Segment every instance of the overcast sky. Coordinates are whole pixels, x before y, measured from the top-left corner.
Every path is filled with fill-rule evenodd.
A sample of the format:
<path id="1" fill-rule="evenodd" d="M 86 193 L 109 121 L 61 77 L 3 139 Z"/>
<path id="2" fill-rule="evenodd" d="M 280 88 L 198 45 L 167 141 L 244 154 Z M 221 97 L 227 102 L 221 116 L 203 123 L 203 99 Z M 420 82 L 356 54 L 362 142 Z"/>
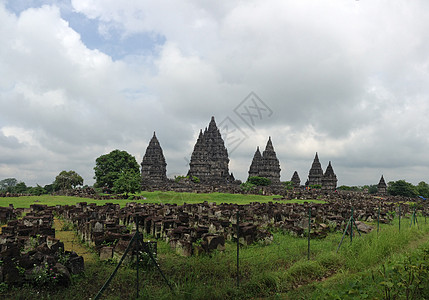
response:
<path id="1" fill-rule="evenodd" d="M 205 129 L 213 115 L 224 136 L 230 159 L 230 170 L 238 179 L 245 180 L 256 146 L 263 150 L 270 135 L 281 164 L 281 180 L 289 180 L 296 169 L 304 184 L 316 152 L 325 171 L 330 160 L 340 185 L 377 184 L 382 174 L 387 181 L 404 179 L 415 184 L 429 179 L 429 0 L 370 0 L 188 1 L 98 0 L 0 0 L 0 179 L 12 177 L 31 185 L 52 183 L 61 170 L 74 170 L 84 178 L 84 184 L 93 184 L 95 158 L 116 149 L 124 150 L 136 157 L 139 165 L 154 130 L 164 151 L 169 176 L 187 174 L 188 161 L 200 129 Z"/>

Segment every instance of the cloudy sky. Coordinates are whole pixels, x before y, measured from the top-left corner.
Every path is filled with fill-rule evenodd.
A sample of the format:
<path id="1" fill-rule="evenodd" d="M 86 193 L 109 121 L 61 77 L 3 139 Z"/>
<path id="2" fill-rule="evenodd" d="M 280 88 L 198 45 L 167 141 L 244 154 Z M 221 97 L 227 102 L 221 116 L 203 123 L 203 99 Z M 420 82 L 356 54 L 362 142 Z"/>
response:
<path id="1" fill-rule="evenodd" d="M 115 149 L 125 150 L 141 161 L 154 130 L 166 155 L 168 176 L 187 174 L 188 162 L 200 128 L 206 128 L 213 114 L 222 132 L 230 155 L 230 169 L 238 179 L 246 179 L 249 166 L 257 145 L 263 150 L 270 135 L 280 161 L 282 180 L 289 180 L 296 169 L 304 183 L 316 151 L 324 168 L 330 160 L 341 185 L 377 184 L 382 174 L 387 181 L 404 179 L 415 184 L 429 179 L 429 1 L 377 0 L 322 0 L 237 1 L 49 0 L 0 0 L 0 179 L 14 177 L 30 185 L 51 183 L 61 170 L 74 170 L 84 177 L 85 184 L 93 184 L 95 159 Z"/>

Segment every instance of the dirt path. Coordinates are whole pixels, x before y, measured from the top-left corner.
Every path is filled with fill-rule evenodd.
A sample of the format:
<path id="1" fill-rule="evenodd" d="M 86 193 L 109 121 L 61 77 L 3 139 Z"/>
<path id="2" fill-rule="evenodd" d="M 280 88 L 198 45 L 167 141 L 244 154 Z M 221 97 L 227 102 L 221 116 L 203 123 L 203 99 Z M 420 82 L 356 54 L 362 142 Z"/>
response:
<path id="1" fill-rule="evenodd" d="M 92 262 L 96 261 L 96 257 L 94 253 L 90 251 L 87 247 L 81 244 L 77 236 L 74 231 L 62 231 L 63 226 L 63 222 L 57 218 L 54 218 L 55 237 L 64 243 L 65 250 L 72 251 L 76 252 L 79 256 L 83 256 L 85 262 Z"/>

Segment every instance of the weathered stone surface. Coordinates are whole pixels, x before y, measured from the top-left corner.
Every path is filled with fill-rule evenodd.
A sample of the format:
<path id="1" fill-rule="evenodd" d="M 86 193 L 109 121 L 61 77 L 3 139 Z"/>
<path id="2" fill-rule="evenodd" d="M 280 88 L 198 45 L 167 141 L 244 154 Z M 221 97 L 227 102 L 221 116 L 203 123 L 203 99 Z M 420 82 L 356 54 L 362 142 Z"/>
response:
<path id="1" fill-rule="evenodd" d="M 228 166 L 229 162 L 228 153 L 219 130 L 217 127 L 214 117 L 212 117 L 208 127 L 205 129 L 204 134 L 201 130 L 194 148 L 190 162 L 190 168 L 187 175 L 192 177 L 193 176 L 198 177 L 199 180 L 204 183 L 208 183 L 231 182 L 232 180 Z"/>
<path id="2" fill-rule="evenodd" d="M 377 186 L 377 193 L 380 195 L 386 195 L 387 193 L 387 185 L 384 179 L 383 175 L 382 175 L 379 182 Z"/>
<path id="3" fill-rule="evenodd" d="M 99 257 L 101 261 L 112 259 L 113 255 L 113 247 L 109 246 L 105 246 L 105 247 L 100 248 L 100 255 Z"/>
<path id="4" fill-rule="evenodd" d="M 249 169 L 249 177 L 255 176 L 264 177 L 270 179 L 272 184 L 273 183 L 275 184 L 280 182 L 280 170 L 281 172 L 279 161 L 276 155 L 276 153 L 272 144 L 271 137 L 269 137 L 265 149 L 261 155 L 258 146 L 253 158 L 252 163 Z"/>
<path id="5" fill-rule="evenodd" d="M 306 182 L 306 186 L 317 185 L 322 185 L 323 172 L 318 156 L 317 152 L 308 175 L 308 181 Z"/>
<path id="6" fill-rule="evenodd" d="M 330 160 L 327 168 L 322 178 L 322 189 L 332 191 L 336 189 L 337 183 L 337 177 L 334 172 Z"/>
<path id="7" fill-rule="evenodd" d="M 163 154 L 163 151 L 157 138 L 154 131 L 153 136 L 147 148 L 141 164 L 141 169 L 142 183 L 143 187 L 153 186 L 157 186 L 167 181 L 166 170 L 167 163 Z"/>
<path id="8" fill-rule="evenodd" d="M 301 184 L 301 181 L 297 171 L 296 170 L 293 174 L 292 178 L 291 179 L 292 185 L 293 183 L 294 188 L 299 188 Z"/>

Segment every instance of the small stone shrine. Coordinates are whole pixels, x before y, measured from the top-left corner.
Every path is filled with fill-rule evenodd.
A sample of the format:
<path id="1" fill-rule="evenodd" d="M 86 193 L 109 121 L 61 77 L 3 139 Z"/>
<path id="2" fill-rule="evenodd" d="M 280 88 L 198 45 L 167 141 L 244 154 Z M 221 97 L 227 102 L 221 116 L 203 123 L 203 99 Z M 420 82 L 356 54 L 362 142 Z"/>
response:
<path id="1" fill-rule="evenodd" d="M 166 170 L 166 161 L 164 156 L 163 151 L 157 138 L 155 132 L 154 132 L 153 136 L 149 143 L 142 161 L 141 166 L 142 186 L 156 186 L 164 183 L 167 181 Z"/>
<path id="2" fill-rule="evenodd" d="M 229 162 L 228 153 L 220 132 L 216 124 L 214 117 L 212 116 L 209 126 L 204 131 L 200 130 L 199 136 L 193 150 L 190 162 L 190 168 L 187 175 L 198 177 L 202 183 L 231 182 L 232 178 L 229 172 L 228 166 Z"/>
<path id="3" fill-rule="evenodd" d="M 384 179 L 383 175 L 382 175 L 380 180 L 377 186 L 377 193 L 381 195 L 386 195 L 387 193 L 387 185 Z"/>

